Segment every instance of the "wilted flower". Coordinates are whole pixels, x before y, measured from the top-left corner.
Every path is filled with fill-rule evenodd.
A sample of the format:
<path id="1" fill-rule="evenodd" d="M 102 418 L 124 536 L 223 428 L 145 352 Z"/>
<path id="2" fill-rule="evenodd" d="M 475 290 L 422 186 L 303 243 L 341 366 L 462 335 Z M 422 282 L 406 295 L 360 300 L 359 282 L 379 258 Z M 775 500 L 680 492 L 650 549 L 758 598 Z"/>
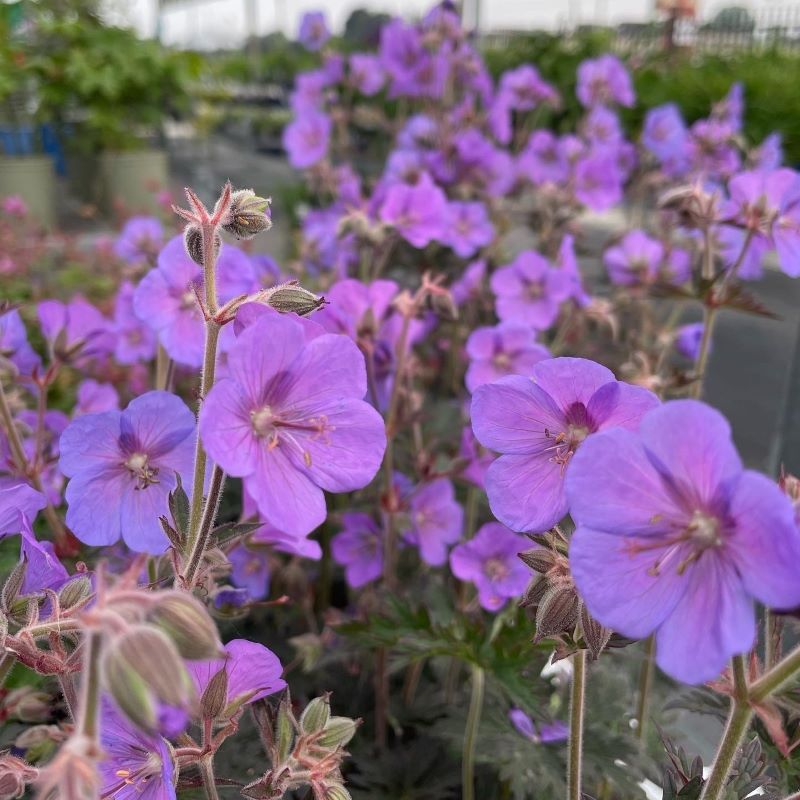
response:
<path id="1" fill-rule="evenodd" d="M 473 583 L 477 587 L 480 605 L 488 611 L 497 612 L 510 599 L 520 596 L 529 582 L 529 570 L 517 555 L 526 547 L 526 539 L 497 522 L 490 522 L 483 525 L 470 540 L 457 545 L 450 553 L 450 566 L 454 575 L 461 580 Z"/>
<path id="2" fill-rule="evenodd" d="M 591 437 L 576 455 L 567 477 L 567 493 L 577 529 L 570 543 L 570 562 L 573 578 L 591 613 L 602 623 L 632 638 L 656 635 L 658 665 L 673 678 L 696 684 L 716 677 L 731 656 L 749 650 L 756 636 L 754 599 L 772 608 L 792 608 L 800 604 L 800 586 L 796 579 L 796 566 L 800 561 L 800 536 L 795 525 L 793 505 L 774 483 L 758 473 L 744 470 L 731 439 L 729 424 L 717 411 L 695 400 L 672 401 L 644 415 L 638 434 L 619 428 Z"/>
<path id="3" fill-rule="evenodd" d="M 158 518 L 168 513 L 168 495 L 176 487 L 176 474 L 181 475 L 185 485 L 189 485 L 193 459 L 195 424 L 194 415 L 178 397 L 162 391 L 151 391 L 133 400 L 124 412 L 114 411 L 85 415 L 74 420 L 62 434 L 59 466 L 64 474 L 71 478 L 66 491 L 68 506 L 66 521 L 77 537 L 90 545 L 110 545 L 122 537 L 130 549 L 139 552 L 162 553 L 169 545 Z"/>
<path id="4" fill-rule="evenodd" d="M 510 376 L 478 388 L 473 395 L 471 415 L 476 438 L 485 446 L 503 454 L 488 468 L 486 487 L 492 511 L 498 519 L 513 530 L 538 532 L 549 529 L 567 513 L 569 507 L 564 489 L 564 478 L 571 468 L 572 455 L 597 431 L 620 426 L 635 430 L 644 413 L 657 404 L 657 398 L 649 391 L 617 381 L 608 369 L 590 360 L 568 358 L 542 360 L 533 369 L 533 377 Z"/>

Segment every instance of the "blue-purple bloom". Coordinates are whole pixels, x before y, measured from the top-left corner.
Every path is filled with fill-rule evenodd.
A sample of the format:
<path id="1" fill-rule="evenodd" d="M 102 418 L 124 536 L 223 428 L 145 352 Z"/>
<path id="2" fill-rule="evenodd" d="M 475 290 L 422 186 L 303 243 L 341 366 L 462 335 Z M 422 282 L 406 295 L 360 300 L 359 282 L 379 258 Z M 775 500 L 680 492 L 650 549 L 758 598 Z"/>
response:
<path id="1" fill-rule="evenodd" d="M 305 48 L 311 51 L 319 51 L 330 38 L 330 32 L 327 25 L 324 13 L 320 11 L 315 12 L 308 12 L 304 14 L 301 20 L 298 39 Z"/>
<path id="2" fill-rule="evenodd" d="M 522 709 L 514 708 L 508 712 L 509 719 L 516 730 L 524 737 L 535 743 L 553 743 L 565 741 L 569 733 L 569 726 L 562 721 L 556 720 L 550 723 L 541 723 L 537 725 Z"/>
<path id="3" fill-rule="evenodd" d="M 116 341 L 114 356 L 119 363 L 127 365 L 150 360 L 154 357 L 156 349 L 156 337 L 153 329 L 149 326 L 134 312 L 134 300 L 135 288 L 130 282 L 126 281 L 121 284 L 117 294 L 114 316 L 114 330 L 116 334 Z"/>
<path id="4" fill-rule="evenodd" d="M 28 341 L 25 326 L 17 309 L 12 309 L 0 315 L 0 370 L 4 370 L 5 364 L 12 364 L 13 370 L 24 376 L 28 376 L 40 365 L 41 360 Z"/>
<path id="5" fill-rule="evenodd" d="M 693 361 L 697 360 L 699 356 L 704 329 L 704 323 L 698 322 L 684 325 L 679 328 L 676 333 L 675 344 L 676 348 L 681 355 Z"/>
<path id="6" fill-rule="evenodd" d="M 641 421 L 638 433 L 619 428 L 592 436 L 576 454 L 567 477 L 567 493 L 577 529 L 570 543 L 570 563 L 574 581 L 593 618 L 626 636 L 640 639 L 655 633 L 658 665 L 670 676 L 688 683 L 700 683 L 717 677 L 731 656 L 750 650 L 756 635 L 754 600 L 776 609 L 795 608 L 800 602 L 797 566 L 800 561 L 800 541 L 791 501 L 766 476 L 744 469 L 733 443 L 728 422 L 713 408 L 693 400 L 678 400 L 649 411 Z"/>
<path id="7" fill-rule="evenodd" d="M 628 107 L 634 104 L 635 96 L 630 76 L 625 66 L 617 56 L 610 54 L 606 54 L 594 59 L 587 59 L 579 65 L 577 74 L 578 82 L 576 93 L 581 103 L 586 107 L 594 107 L 598 105 L 606 105 L 614 103 Z"/>
<path id="8" fill-rule="evenodd" d="M 461 202 L 453 201 L 448 204 L 444 222 L 444 234 L 441 238 L 444 243 L 449 245 L 457 255 L 463 258 L 468 258 L 472 256 L 481 248 L 490 244 L 494 237 L 494 227 L 490 219 L 485 205 L 480 202 Z"/>
<path id="9" fill-rule="evenodd" d="M 642 230 L 633 230 L 625 235 L 619 243 L 605 251 L 603 259 L 611 280 L 615 284 L 628 286 L 651 283 L 657 278 L 664 256 L 664 248 L 661 242 L 649 236 Z"/>
<path id="10" fill-rule="evenodd" d="M 151 391 L 133 400 L 125 410 L 83 415 L 74 420 L 61 435 L 59 468 L 70 479 L 66 492 L 67 508 L 66 523 L 80 540 L 91 545 L 111 545 L 121 537 L 132 551 L 158 554 L 166 550 L 168 542 L 159 522 L 159 516 L 168 514 L 168 494 L 176 487 L 178 474 L 186 486 L 190 485 L 195 437 L 195 417 L 180 398 L 166 392 Z"/>
<path id="11" fill-rule="evenodd" d="M 616 381 L 609 369 L 587 359 L 556 358 L 539 362 L 533 369 L 533 377 L 509 376 L 494 383 L 478 387 L 473 396 L 471 412 L 473 429 L 479 443 L 502 454 L 487 470 L 486 489 L 491 509 L 497 518 L 512 530 L 537 532 L 549 529 L 567 513 L 569 506 L 564 488 L 564 477 L 570 472 L 573 454 L 598 431 L 619 427 L 636 430 L 642 416 L 659 402 L 655 395 L 643 388 Z"/>
<path id="12" fill-rule="evenodd" d="M 501 609 L 509 600 L 522 594 L 530 580 L 530 571 L 517 555 L 526 548 L 526 539 L 497 522 L 489 522 L 480 527 L 473 538 L 456 546 L 450 553 L 450 566 L 454 575 L 461 580 L 473 583 L 477 587 L 479 604 L 487 611 L 495 612 Z"/>
<path id="13" fill-rule="evenodd" d="M 269 595 L 269 559 L 267 549 L 250 547 L 245 544 L 240 544 L 232 549 L 228 554 L 228 558 L 232 566 L 231 579 L 235 586 L 243 588 L 249 600 L 261 600 Z"/>
<path id="14" fill-rule="evenodd" d="M 290 164 L 297 169 L 306 169 L 313 166 L 323 159 L 327 154 L 332 127 L 331 117 L 324 113 L 311 109 L 307 109 L 293 120 L 284 130 L 283 139 L 283 144 L 288 156 Z"/>
<path id="15" fill-rule="evenodd" d="M 119 395 L 112 384 L 98 382 L 92 379 L 86 379 L 79 385 L 77 393 L 77 400 L 74 415 L 77 416 L 119 409 Z"/>
<path id="16" fill-rule="evenodd" d="M 423 248 L 434 240 L 444 237 L 448 205 L 447 199 L 441 188 L 436 185 L 427 173 L 422 173 L 414 185 L 399 183 L 390 186 L 380 210 L 380 217 L 382 221 L 393 226 L 404 239 L 417 248 Z"/>
<path id="17" fill-rule="evenodd" d="M 53 299 L 40 302 L 37 309 L 42 332 L 54 358 L 71 360 L 78 364 L 108 355 L 115 347 L 115 338 L 111 323 L 97 308 L 79 295 L 66 304 Z"/>
<path id="18" fill-rule="evenodd" d="M 361 488 L 371 481 L 382 460 L 385 443 L 384 421 L 363 398 L 367 390 L 364 360 L 356 345 L 345 336 L 323 334 L 306 343 L 303 325 L 288 316 L 265 314 L 240 333 L 228 356 L 229 376 L 217 382 L 203 403 L 200 415 L 200 431 L 208 453 L 227 473 L 244 479 L 245 488 L 256 502 L 263 517 L 279 529 L 291 535 L 305 535 L 324 521 L 326 514 L 324 491 L 343 492 Z"/>
<path id="19" fill-rule="evenodd" d="M 152 266 L 163 243 L 164 231 L 162 223 L 156 217 L 136 216 L 131 218 L 126 222 L 114 244 L 114 252 L 121 259 L 134 266 Z"/>

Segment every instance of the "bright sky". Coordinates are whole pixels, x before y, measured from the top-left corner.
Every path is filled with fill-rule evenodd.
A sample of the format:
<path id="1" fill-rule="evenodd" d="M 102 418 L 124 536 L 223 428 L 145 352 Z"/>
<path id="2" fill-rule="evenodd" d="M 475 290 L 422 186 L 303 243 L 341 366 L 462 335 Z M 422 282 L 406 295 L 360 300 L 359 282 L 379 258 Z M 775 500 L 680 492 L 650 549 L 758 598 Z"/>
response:
<path id="1" fill-rule="evenodd" d="M 295 34 L 300 16 L 307 10 L 325 10 L 332 28 L 340 30 L 351 11 L 360 8 L 410 16 L 420 15 L 432 5 L 432 0 L 165 0 L 164 24 L 162 38 L 166 43 L 191 46 L 203 49 L 239 45 L 250 31 L 247 26 L 247 8 L 254 9 L 255 32 L 261 34 L 280 29 L 290 35 Z M 481 0 L 482 30 L 514 28 L 557 28 L 569 21 L 612 23 L 624 21 L 643 21 L 652 17 L 655 0 Z M 107 0 L 108 6 L 146 35 L 154 35 L 157 0 Z M 757 0 L 698 0 L 702 16 L 712 15 L 720 6 L 735 4 L 761 9 L 768 5 L 778 5 Z"/>

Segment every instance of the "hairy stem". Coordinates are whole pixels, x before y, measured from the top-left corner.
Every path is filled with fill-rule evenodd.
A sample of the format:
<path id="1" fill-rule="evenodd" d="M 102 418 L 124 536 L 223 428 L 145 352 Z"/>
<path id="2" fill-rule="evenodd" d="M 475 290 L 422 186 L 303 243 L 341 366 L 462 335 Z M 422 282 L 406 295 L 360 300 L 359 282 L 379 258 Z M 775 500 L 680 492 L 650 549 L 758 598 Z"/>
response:
<path id="1" fill-rule="evenodd" d="M 484 699 L 485 677 L 483 669 L 477 665 L 472 666 L 471 696 L 463 742 L 462 757 L 462 800 L 475 800 L 474 778 L 475 752 Z"/>
<path id="2" fill-rule="evenodd" d="M 92 630 L 88 633 L 85 642 L 86 651 L 84 656 L 83 681 L 80 710 L 78 719 L 76 723 L 76 729 L 89 739 L 96 740 L 99 732 L 99 716 L 101 680 L 100 675 L 100 659 L 102 647 L 102 632 Z"/>
<path id="3" fill-rule="evenodd" d="M 218 510 L 224 485 L 225 477 L 223 470 L 215 463 L 212 472 L 209 491 L 199 528 L 198 534 L 195 538 L 190 550 L 183 577 L 188 588 L 192 587 L 202 564 L 203 556 L 208 546 L 213 526 Z"/>
<path id="4" fill-rule="evenodd" d="M 691 397 L 699 400 L 702 396 L 706 371 L 713 331 L 717 315 L 717 310 L 713 307 L 704 305 L 703 330 L 699 354 L 694 367 L 695 380 L 691 388 Z"/>
<path id="5" fill-rule="evenodd" d="M 725 730 L 719 746 L 712 770 L 701 795 L 701 800 L 722 800 L 725 795 L 726 784 L 738 750 L 749 727 L 753 712 L 749 702 L 745 663 L 742 654 L 732 658 L 732 669 L 734 685 L 734 695 L 731 701 L 731 708 Z"/>
<path id="6" fill-rule="evenodd" d="M 581 800 L 581 780 L 585 695 L 586 673 L 586 650 L 579 650 L 573 657 L 573 675 L 570 702 L 570 724 L 568 754 L 567 793 L 568 800 Z"/>
<path id="7" fill-rule="evenodd" d="M 755 703 L 762 701 L 797 676 L 800 671 L 800 646 L 798 646 L 751 685 L 750 690 L 750 700 Z"/>
<path id="8" fill-rule="evenodd" d="M 74 679 L 72 674 L 64 674 L 59 676 L 59 682 L 67 709 L 70 716 L 74 721 L 78 706 L 78 699 Z"/>
<path id="9" fill-rule="evenodd" d="M 637 736 L 641 744 L 646 741 L 646 735 L 650 701 L 650 696 L 654 674 L 655 639 L 653 635 L 646 640 L 644 658 L 641 666 L 636 717 L 638 723 Z"/>
<path id="10" fill-rule="evenodd" d="M 213 759 L 210 755 L 201 759 L 198 763 L 206 799 L 209 800 L 220 800 L 216 786 L 216 780 L 214 774 Z"/>

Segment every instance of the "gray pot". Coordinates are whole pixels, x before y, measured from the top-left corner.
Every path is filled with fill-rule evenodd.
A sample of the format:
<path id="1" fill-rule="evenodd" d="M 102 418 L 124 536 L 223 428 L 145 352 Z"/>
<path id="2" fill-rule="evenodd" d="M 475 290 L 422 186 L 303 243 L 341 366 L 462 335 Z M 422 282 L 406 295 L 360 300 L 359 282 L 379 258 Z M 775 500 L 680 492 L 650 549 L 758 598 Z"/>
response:
<path id="1" fill-rule="evenodd" d="M 110 211 L 120 204 L 128 211 L 155 213 L 158 209 L 156 194 L 168 187 L 167 153 L 161 150 L 144 150 L 124 153 L 103 152 L 99 157 L 101 174 L 103 179 L 103 194 L 104 202 Z"/>
<path id="2" fill-rule="evenodd" d="M 47 228 L 53 228 L 57 222 L 55 176 L 52 161 L 48 156 L 22 156 L 20 157 L 0 157 L 0 198 L 16 195 L 20 196 L 26 204 L 33 219 L 40 225 Z"/>

